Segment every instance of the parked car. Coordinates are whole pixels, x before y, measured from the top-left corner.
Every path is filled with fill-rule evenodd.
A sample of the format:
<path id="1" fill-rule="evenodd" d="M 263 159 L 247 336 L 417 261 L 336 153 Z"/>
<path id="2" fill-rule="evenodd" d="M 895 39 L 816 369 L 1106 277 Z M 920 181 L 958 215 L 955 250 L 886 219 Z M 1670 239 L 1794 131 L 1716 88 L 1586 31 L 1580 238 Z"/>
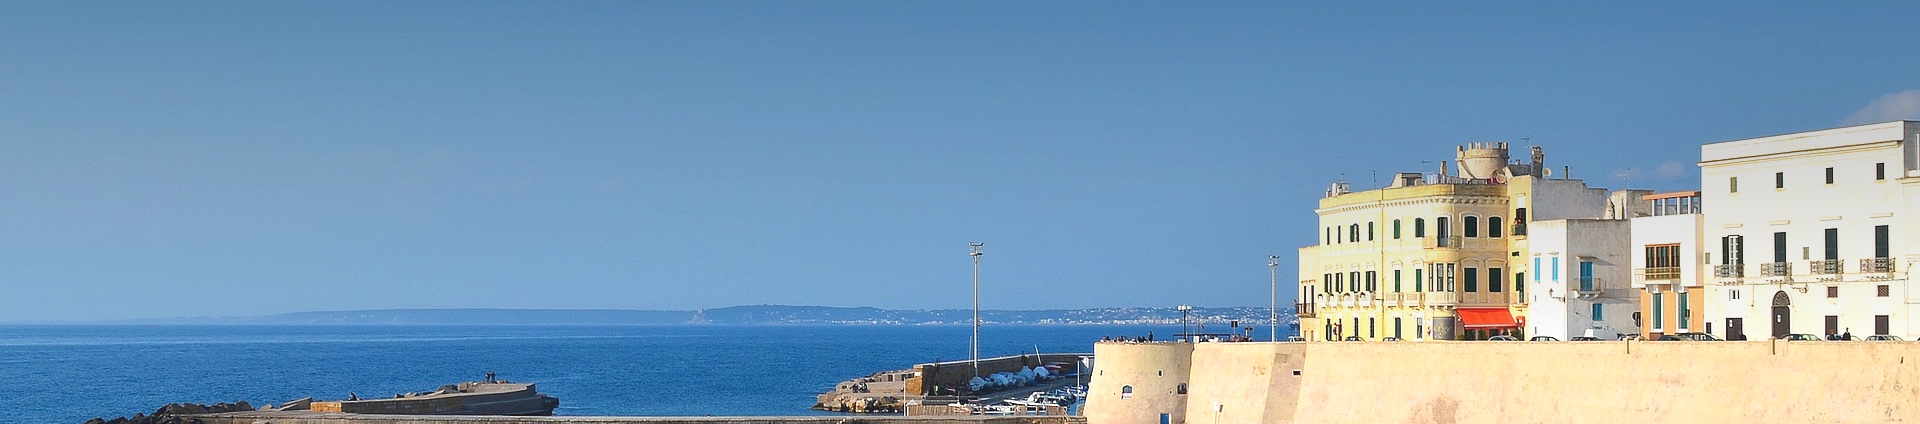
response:
<path id="1" fill-rule="evenodd" d="M 1663 341 L 1722 341 L 1722 339 L 1707 333 L 1688 332 L 1690 333 L 1681 333 L 1664 335 L 1658 340 Z"/>
<path id="2" fill-rule="evenodd" d="M 1290 342 L 1304 342 L 1304 338 L 1296 335 L 1297 336 L 1287 336 L 1283 341 Z"/>
<path id="3" fill-rule="evenodd" d="M 1622 341 L 1635 340 L 1642 340 L 1641 336 L 1637 334 L 1621 334 L 1618 340 Z"/>
<path id="4" fill-rule="evenodd" d="M 1898 336 L 1890 335 L 1883 335 L 1871 335 L 1866 338 L 1867 341 L 1905 341 Z"/>
<path id="5" fill-rule="evenodd" d="M 1398 337 L 1386 337 L 1382 339 L 1382 341 L 1391 342 L 1397 342 L 1402 341 L 1402 339 Z"/>
<path id="6" fill-rule="evenodd" d="M 1342 340 L 1346 341 L 1363 341 L 1363 339 L 1357 336 L 1348 336 Z"/>
<path id="7" fill-rule="evenodd" d="M 1570 339 L 1572 341 L 1602 341 L 1602 339 L 1595 337 L 1579 336 L 1575 336 Z"/>
<path id="8" fill-rule="evenodd" d="M 1492 336 L 1485 340 L 1489 341 L 1519 341 L 1515 338 L 1510 336 L 1501 335 L 1496 336 Z"/>
<path id="9" fill-rule="evenodd" d="M 1811 334 L 1789 334 L 1780 339 L 1791 341 L 1824 341 L 1824 338 Z"/>
<path id="10" fill-rule="evenodd" d="M 1560 341 L 1559 339 L 1551 336 L 1533 336 L 1528 339 L 1529 341 L 1538 342 L 1545 342 Z"/>

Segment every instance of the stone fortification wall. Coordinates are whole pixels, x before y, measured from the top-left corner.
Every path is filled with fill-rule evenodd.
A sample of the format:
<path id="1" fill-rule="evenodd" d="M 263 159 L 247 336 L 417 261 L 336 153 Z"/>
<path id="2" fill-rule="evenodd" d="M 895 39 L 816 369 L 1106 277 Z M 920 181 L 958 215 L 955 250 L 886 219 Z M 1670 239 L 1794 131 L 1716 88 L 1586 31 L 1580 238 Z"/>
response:
<path id="1" fill-rule="evenodd" d="M 1523 422 L 1584 423 L 1645 422 L 1840 423 L 1920 422 L 1920 343 L 1816 342 L 1755 341 L 1751 342 L 1609 342 L 1235 343 L 1201 344 L 1192 352 L 1193 373 L 1185 410 L 1186 422 L 1285 423 L 1490 423 Z M 1100 368 L 1125 369 L 1164 365 L 1173 358 L 1154 347 L 1133 345 L 1097 346 Z M 1103 408 L 1106 392 L 1089 393 L 1088 417 L 1091 424 L 1153 422 L 1158 414 L 1136 408 Z"/>
<path id="2" fill-rule="evenodd" d="M 1083 412 L 1089 423 L 1108 424 L 1160 424 L 1160 414 L 1168 414 L 1173 422 L 1180 422 L 1186 411 L 1186 391 L 1194 359 L 1195 343 L 1130 343 L 1103 342 L 1095 344 L 1095 368 L 1090 377 L 1086 403 Z"/>

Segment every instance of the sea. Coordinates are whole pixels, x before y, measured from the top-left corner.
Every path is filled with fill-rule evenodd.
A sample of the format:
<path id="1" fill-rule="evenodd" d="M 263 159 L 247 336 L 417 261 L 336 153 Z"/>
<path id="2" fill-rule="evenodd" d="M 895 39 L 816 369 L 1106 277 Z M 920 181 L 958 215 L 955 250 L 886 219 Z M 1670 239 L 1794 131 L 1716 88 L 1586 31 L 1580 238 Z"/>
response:
<path id="1" fill-rule="evenodd" d="M 690 416 L 827 415 L 810 409 L 818 394 L 847 379 L 932 361 L 967 359 L 971 327 L 946 325 L 618 326 L 210 326 L 0 325 L 0 423 L 82 423 L 89 419 L 149 413 L 164 404 L 182 402 L 209 404 L 245 400 L 256 406 L 307 397 L 328 400 L 430 391 L 441 385 L 482 379 L 489 370 L 505 380 L 536 383 L 539 390 L 562 400 L 556 415 Z M 986 325 L 981 328 L 981 357 L 1032 353 L 1089 352 L 1102 336 L 1166 336 L 1180 332 L 1180 326 L 1071 325 L 1056 326 Z"/>

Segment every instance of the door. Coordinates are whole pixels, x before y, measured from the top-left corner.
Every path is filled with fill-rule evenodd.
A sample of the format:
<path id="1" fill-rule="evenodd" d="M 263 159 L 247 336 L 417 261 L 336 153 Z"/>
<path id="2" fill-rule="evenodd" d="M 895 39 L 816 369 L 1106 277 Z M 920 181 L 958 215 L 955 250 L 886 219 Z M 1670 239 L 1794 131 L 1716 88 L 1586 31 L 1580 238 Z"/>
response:
<path id="1" fill-rule="evenodd" d="M 1782 338 L 1791 332 L 1790 300 L 1784 290 L 1776 293 L 1772 301 L 1772 336 L 1776 338 Z"/>
<path id="2" fill-rule="evenodd" d="M 1886 315 L 1876 315 L 1874 318 L 1874 327 L 1875 335 L 1885 335 L 1890 334 L 1890 317 Z"/>
<path id="3" fill-rule="evenodd" d="M 1745 340 L 1742 318 L 1726 318 L 1725 330 L 1727 335 L 1727 340 Z"/>
<path id="4" fill-rule="evenodd" d="M 1159 415 L 1159 424 L 1172 424 L 1170 417 L 1170 414 L 1163 413 Z"/>

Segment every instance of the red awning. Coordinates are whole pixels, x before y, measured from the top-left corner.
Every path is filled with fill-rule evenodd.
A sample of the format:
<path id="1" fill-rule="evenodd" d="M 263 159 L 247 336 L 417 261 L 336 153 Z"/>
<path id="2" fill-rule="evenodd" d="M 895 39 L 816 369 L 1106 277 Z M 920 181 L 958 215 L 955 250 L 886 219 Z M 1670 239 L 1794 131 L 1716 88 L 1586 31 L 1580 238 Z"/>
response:
<path id="1" fill-rule="evenodd" d="M 1456 310 L 1464 324 L 1464 328 L 1471 329 L 1483 329 L 1516 328 L 1520 327 L 1507 308 L 1460 308 Z"/>

